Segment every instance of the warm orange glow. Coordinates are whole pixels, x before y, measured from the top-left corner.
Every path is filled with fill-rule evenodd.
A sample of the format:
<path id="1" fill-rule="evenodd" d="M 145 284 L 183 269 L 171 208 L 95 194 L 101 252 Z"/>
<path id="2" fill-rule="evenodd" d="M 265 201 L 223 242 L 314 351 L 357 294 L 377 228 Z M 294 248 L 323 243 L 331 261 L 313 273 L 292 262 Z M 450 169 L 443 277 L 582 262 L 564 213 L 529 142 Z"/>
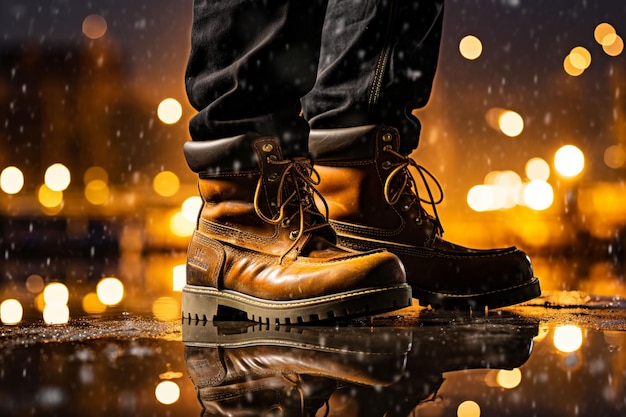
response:
<path id="1" fill-rule="evenodd" d="M 55 191 L 63 191 L 68 188 L 71 181 L 71 175 L 69 169 L 64 165 L 60 163 L 56 163 L 48 167 L 44 175 L 44 183 L 50 190 Z"/>
<path id="2" fill-rule="evenodd" d="M 180 306 L 177 300 L 173 298 L 169 297 L 161 297 L 153 302 L 152 309 L 153 314 L 158 320 L 165 321 L 170 321 L 175 320 L 180 318 L 181 314 Z"/>
<path id="3" fill-rule="evenodd" d="M 579 46 L 572 49 L 569 56 L 570 62 L 575 69 L 583 70 L 587 69 L 591 63 L 591 55 L 589 51 L 585 48 L 581 46 Z"/>
<path id="4" fill-rule="evenodd" d="M 29 276 L 26 280 L 25 284 L 27 291 L 31 293 L 36 294 L 40 293 L 44 288 L 45 284 L 43 278 L 39 275 L 34 274 Z"/>
<path id="5" fill-rule="evenodd" d="M 478 58 L 482 53 L 482 43 L 478 37 L 472 35 L 468 35 L 461 39 L 459 46 L 459 51 L 463 57 L 469 60 L 474 60 Z"/>
<path id="6" fill-rule="evenodd" d="M 524 186 L 523 197 L 524 203 L 529 207 L 535 210 L 540 211 L 547 209 L 553 204 L 554 198 L 554 193 L 551 185 L 545 181 L 538 180 L 534 180 Z"/>
<path id="7" fill-rule="evenodd" d="M 528 160 L 525 166 L 525 172 L 528 179 L 533 180 L 547 181 L 550 175 L 550 167 L 548 163 L 544 159 L 536 157 Z"/>
<path id="8" fill-rule="evenodd" d="M 49 208 L 53 208 L 60 207 L 63 201 L 63 193 L 60 191 L 54 191 L 49 188 L 44 184 L 39 187 L 37 195 L 39 203 L 44 207 Z"/>
<path id="9" fill-rule="evenodd" d="M 85 197 L 91 204 L 96 205 L 103 205 L 108 201 L 110 194 L 109 188 L 105 181 L 95 179 L 97 180 L 91 180 L 85 187 L 84 193 Z"/>
<path id="10" fill-rule="evenodd" d="M 181 210 L 185 218 L 189 221 L 195 223 L 197 219 L 200 210 L 202 206 L 202 201 L 201 197 L 197 196 L 193 196 L 188 198 L 182 203 Z"/>
<path id="11" fill-rule="evenodd" d="M 171 98 L 167 98 L 162 101 L 158 106 L 157 113 L 159 120 L 166 124 L 173 124 L 179 121 L 182 116 L 182 107 L 180 103 L 175 99 Z"/>
<path id="12" fill-rule="evenodd" d="M 67 305 L 69 298 L 69 291 L 66 285 L 59 282 L 54 282 L 56 283 L 51 283 L 46 286 L 43 292 L 44 301 L 46 305 Z"/>
<path id="13" fill-rule="evenodd" d="M 104 183 L 108 183 L 108 175 L 107 171 L 103 168 L 98 166 L 92 166 L 86 170 L 83 176 L 83 180 L 85 185 L 92 181 L 97 180 L 103 181 Z"/>
<path id="14" fill-rule="evenodd" d="M 496 380 L 499 386 L 506 389 L 511 389 L 517 387 L 521 382 L 522 378 L 522 374 L 519 368 L 515 368 L 511 370 L 499 370 L 496 377 Z"/>
<path id="15" fill-rule="evenodd" d="M 486 211 L 490 210 L 493 205 L 495 197 L 492 190 L 490 186 L 484 185 L 476 185 L 469 190 L 467 196 L 467 202 L 470 208 L 475 211 L 480 212 Z"/>
<path id="16" fill-rule="evenodd" d="M 124 286 L 122 282 L 118 279 L 114 277 L 108 277 L 100 280 L 97 286 L 96 291 L 99 300 L 104 304 L 110 306 L 116 305 L 120 303 L 124 296 Z"/>
<path id="17" fill-rule="evenodd" d="M 616 32 L 613 26 L 608 23 L 604 22 L 596 26 L 594 33 L 594 40 L 601 45 L 608 45 L 612 44 L 615 40 Z"/>
<path id="18" fill-rule="evenodd" d="M 186 264 L 181 264 L 174 267 L 172 275 L 173 279 L 173 290 L 176 291 L 182 291 L 182 290 L 186 283 Z"/>
<path id="19" fill-rule="evenodd" d="M 498 119 L 498 125 L 501 131 L 506 135 L 510 137 L 515 137 L 521 134 L 524 128 L 524 122 L 522 116 L 516 112 L 509 110 L 507 110 L 500 115 Z"/>
<path id="20" fill-rule="evenodd" d="M 16 194 L 22 190 L 24 183 L 24 177 L 22 171 L 18 168 L 14 166 L 9 166 L 2 170 L 0 174 L 0 189 L 8 194 Z"/>
<path id="21" fill-rule="evenodd" d="M 163 404 L 167 405 L 175 403 L 179 399 L 180 395 L 180 388 L 174 381 L 166 380 L 159 383 L 155 389 L 155 396 L 158 401 Z"/>
<path id="22" fill-rule="evenodd" d="M 193 221 L 189 221 L 185 216 L 183 212 L 177 211 L 179 212 L 174 213 L 170 219 L 169 227 L 171 232 L 175 235 L 181 237 L 187 237 L 192 235 L 196 225 L 195 222 L 195 218 Z"/>
<path id="23" fill-rule="evenodd" d="M 622 38 L 618 35 L 615 35 L 615 38 L 612 43 L 607 45 L 605 44 L 602 45 L 604 51 L 607 55 L 612 56 L 616 56 L 620 55 L 623 51 L 624 47 L 624 42 Z"/>
<path id="24" fill-rule="evenodd" d="M 84 296 L 82 300 L 82 307 L 84 312 L 91 314 L 97 314 L 102 313 L 106 311 L 107 306 L 101 302 L 96 292 L 90 292 Z"/>
<path id="25" fill-rule="evenodd" d="M 178 192 L 180 186 L 180 182 L 178 177 L 173 172 L 169 171 L 162 171 L 156 175 L 153 181 L 153 187 L 156 193 L 162 196 L 166 197 L 170 197 L 174 195 Z"/>
<path id="26" fill-rule="evenodd" d="M 571 145 L 565 145 L 557 150 L 554 157 L 554 162 L 555 168 L 559 174 L 565 177 L 573 177 L 579 174 L 583 171 L 585 164 L 585 160 L 583 152 L 575 146 Z"/>
<path id="27" fill-rule="evenodd" d="M 564 69 L 567 74 L 571 76 L 577 76 L 581 75 L 584 71 L 584 69 L 577 68 L 572 62 L 571 59 L 571 55 L 568 54 L 565 58 L 563 64 Z"/>
<path id="28" fill-rule="evenodd" d="M 87 37 L 91 39 L 97 39 L 103 37 L 107 30 L 107 23 L 105 19 L 101 15 L 93 14 L 88 16 L 83 20 L 82 27 L 83 34 Z"/>
<path id="29" fill-rule="evenodd" d="M 68 322 L 70 317 L 69 313 L 69 309 L 67 305 L 46 305 L 43 310 L 43 318 L 46 324 L 64 324 Z"/>
<path id="30" fill-rule="evenodd" d="M 3 301 L 0 305 L 0 320 L 4 324 L 11 325 L 20 323 L 22 321 L 23 313 L 23 308 L 21 304 L 18 300 L 14 299 L 8 299 Z"/>
<path id="31" fill-rule="evenodd" d="M 565 326 L 560 326 L 555 329 L 553 339 L 554 346 L 560 351 L 566 353 L 576 352 L 582 346 L 583 340 L 583 335 L 582 331 L 579 327 L 572 325 L 563 325 Z"/>
<path id="32" fill-rule="evenodd" d="M 473 401 L 469 400 L 463 402 L 458 406 L 457 411 L 457 417 L 480 417 L 481 413 L 480 405 Z"/>

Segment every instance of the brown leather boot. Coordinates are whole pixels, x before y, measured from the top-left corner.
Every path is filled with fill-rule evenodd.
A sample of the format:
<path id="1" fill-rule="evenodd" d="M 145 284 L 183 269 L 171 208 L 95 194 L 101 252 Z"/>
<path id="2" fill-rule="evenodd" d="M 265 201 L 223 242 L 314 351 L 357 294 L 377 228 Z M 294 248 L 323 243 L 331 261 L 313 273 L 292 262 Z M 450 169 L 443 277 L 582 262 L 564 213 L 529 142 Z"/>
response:
<path id="1" fill-rule="evenodd" d="M 318 189 L 325 199 L 329 208 L 330 223 L 337 233 L 339 246 L 361 251 L 384 248 L 399 256 L 405 266 L 407 278 L 420 305 L 436 308 L 481 308 L 487 306 L 494 308 L 519 303 L 540 296 L 539 280 L 534 278 L 531 262 L 525 253 L 514 247 L 486 250 L 470 249 L 445 241 L 442 237 L 443 230 L 435 206 L 443 197 L 441 188 L 432 175 L 408 156 L 400 154 L 400 136 L 395 128 L 383 126 L 364 126 L 355 128 L 320 130 L 311 132 L 309 148 L 316 159 L 316 167 L 321 179 Z M 428 197 L 418 195 L 416 181 L 409 167 L 415 169 L 426 186 Z M 434 181 L 439 189 L 438 198 L 434 197 L 428 186 L 428 180 Z M 433 215 L 428 214 L 420 202 L 432 205 Z"/>
<path id="2" fill-rule="evenodd" d="M 270 137 L 258 137 L 247 142 L 247 154 L 237 153 L 239 160 L 225 168 L 212 166 L 201 171 L 197 160 L 189 156 L 190 166 L 200 175 L 199 188 L 204 203 L 188 250 L 187 267 L 187 282 L 182 295 L 183 317 L 205 320 L 243 318 L 260 322 L 290 324 L 368 315 L 386 312 L 409 306 L 411 302 L 410 288 L 406 283 L 403 268 L 396 255 L 377 249 L 363 253 L 339 248 L 334 244 L 336 237 L 325 216 L 317 209 L 314 199 L 315 189 L 311 174 L 315 175 L 309 160 L 304 158 L 284 159 L 277 141 Z M 185 153 L 193 153 L 193 149 L 186 147 Z M 246 168 L 247 161 L 252 161 L 250 168 Z"/>

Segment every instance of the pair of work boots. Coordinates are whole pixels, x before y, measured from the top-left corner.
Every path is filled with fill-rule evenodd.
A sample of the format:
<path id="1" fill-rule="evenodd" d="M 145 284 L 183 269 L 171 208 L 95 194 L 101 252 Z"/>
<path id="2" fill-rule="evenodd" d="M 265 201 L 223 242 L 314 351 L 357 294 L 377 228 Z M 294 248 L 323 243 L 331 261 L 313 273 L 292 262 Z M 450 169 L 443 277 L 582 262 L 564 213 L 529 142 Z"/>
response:
<path id="1" fill-rule="evenodd" d="M 445 241 L 435 205 L 442 196 L 440 186 L 435 199 L 427 184 L 435 180 L 426 170 L 400 151 L 400 139 L 397 129 L 385 126 L 364 126 L 354 128 L 313 131 L 308 149 L 315 158 L 315 170 L 307 157 L 284 158 L 277 140 L 271 137 L 242 137 L 233 153 L 236 157 L 209 164 L 203 159 L 203 147 L 210 146 L 201 142 L 188 142 L 184 149 L 190 167 L 199 174 L 199 189 L 203 203 L 188 250 L 187 279 L 182 298 L 183 317 L 200 320 L 243 319 L 269 323 L 292 324 L 357 317 L 387 312 L 410 306 L 412 297 L 418 299 L 420 305 L 436 308 L 495 308 L 519 303 L 541 295 L 528 255 L 514 247 L 489 250 L 470 249 Z M 428 198 L 420 196 L 412 167 L 427 187 Z M 432 205 L 433 217 L 422 207 L 422 201 Z"/>

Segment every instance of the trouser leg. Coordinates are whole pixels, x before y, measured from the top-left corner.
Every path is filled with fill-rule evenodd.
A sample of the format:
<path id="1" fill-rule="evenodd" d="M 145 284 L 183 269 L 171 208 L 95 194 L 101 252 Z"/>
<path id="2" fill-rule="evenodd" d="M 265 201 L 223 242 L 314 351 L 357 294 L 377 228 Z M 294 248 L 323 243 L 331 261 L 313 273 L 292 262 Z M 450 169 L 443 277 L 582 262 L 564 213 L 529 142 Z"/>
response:
<path id="1" fill-rule="evenodd" d="M 403 139 L 402 150 L 407 152 L 417 146 L 420 127 L 418 119 L 411 115 L 411 111 L 424 106 L 429 98 L 437 64 L 443 17 L 443 1 L 362 0 L 357 7 L 352 1 L 330 0 L 326 14 L 316 86 L 302 100 L 305 117 L 314 129 L 328 129 L 380 124 L 394 126 L 399 130 Z"/>
<path id="2" fill-rule="evenodd" d="M 189 102 L 200 112 L 190 120 L 189 128 L 193 141 L 203 141 L 236 137 L 251 132 L 278 138 L 285 153 L 294 155 L 305 154 L 309 126 L 300 116 L 300 98 L 313 87 L 316 75 L 323 22 L 326 8 L 326 0 L 291 1 L 287 0 L 240 0 L 230 1 L 198 0 L 194 2 L 191 48 L 185 79 Z M 220 160 L 221 151 L 229 148 L 228 143 L 224 142 L 210 149 L 216 161 Z"/>

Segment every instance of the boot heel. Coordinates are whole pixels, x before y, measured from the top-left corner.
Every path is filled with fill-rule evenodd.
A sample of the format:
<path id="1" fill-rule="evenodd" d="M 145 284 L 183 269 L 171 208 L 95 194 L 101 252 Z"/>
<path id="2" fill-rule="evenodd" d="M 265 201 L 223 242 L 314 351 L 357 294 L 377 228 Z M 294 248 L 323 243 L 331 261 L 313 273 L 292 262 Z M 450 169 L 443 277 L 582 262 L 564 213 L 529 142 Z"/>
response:
<path id="1" fill-rule="evenodd" d="M 248 320 L 247 313 L 224 304 L 215 296 L 205 291 L 201 293 L 191 290 L 190 286 L 183 288 L 181 305 L 182 315 L 183 319 L 191 321 L 200 321 L 204 322 L 211 321 L 243 321 Z"/>

